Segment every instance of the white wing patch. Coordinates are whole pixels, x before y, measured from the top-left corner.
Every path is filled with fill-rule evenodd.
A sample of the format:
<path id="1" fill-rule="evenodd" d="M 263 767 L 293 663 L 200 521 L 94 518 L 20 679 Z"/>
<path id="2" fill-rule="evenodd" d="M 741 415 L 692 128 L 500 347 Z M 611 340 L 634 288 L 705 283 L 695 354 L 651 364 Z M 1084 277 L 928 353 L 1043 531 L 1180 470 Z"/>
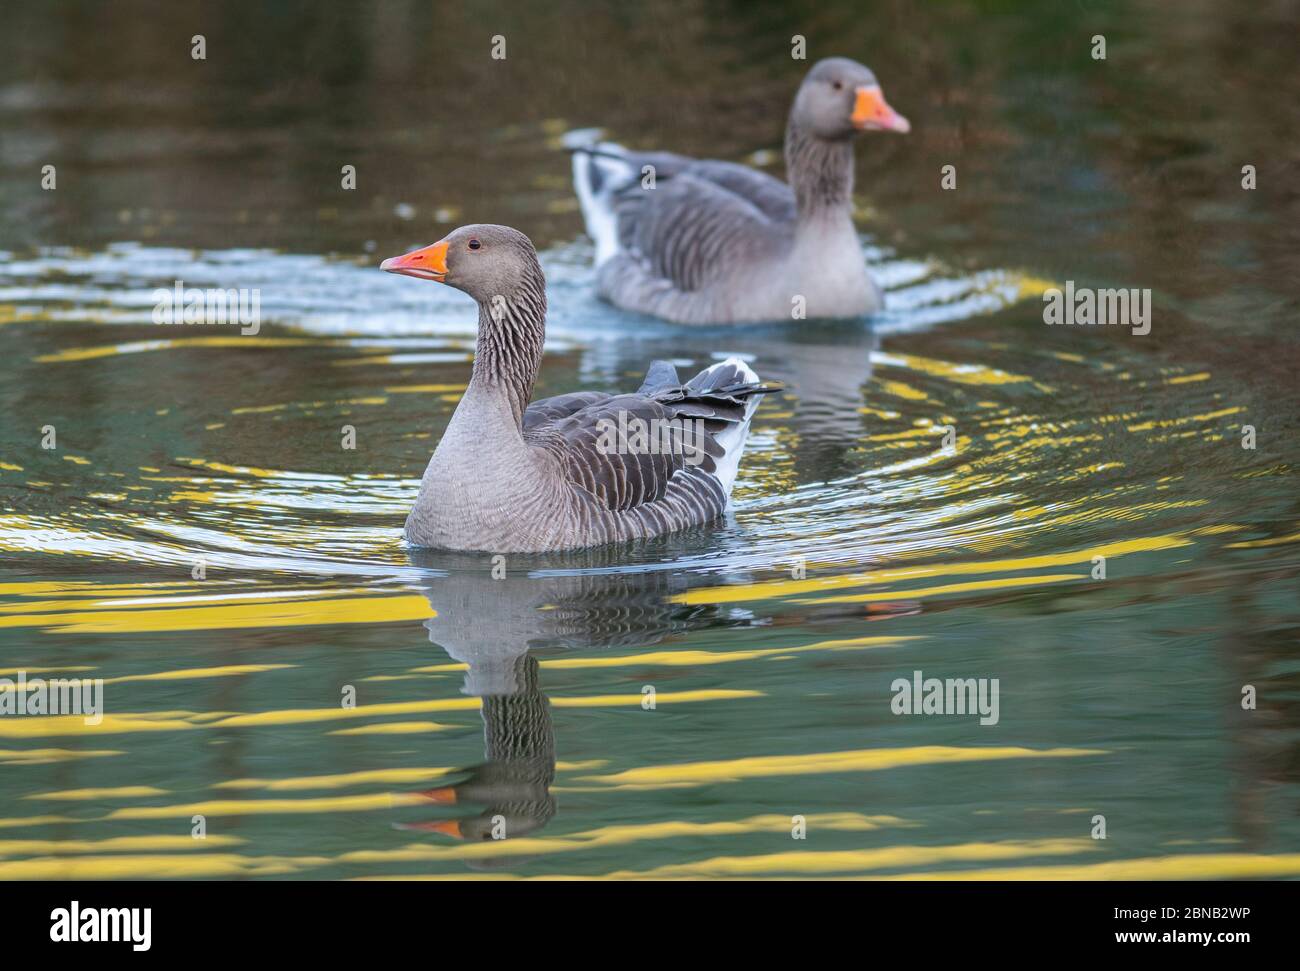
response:
<path id="1" fill-rule="evenodd" d="M 753 395 L 747 400 L 744 420 L 726 428 L 714 435 L 715 441 L 724 448 L 725 454 L 716 460 L 716 476 L 722 485 L 724 493 L 729 498 L 734 484 L 749 432 L 751 419 L 759 404 L 762 395 Z M 735 367 L 746 382 L 759 383 L 760 379 L 744 360 L 738 357 L 730 357 L 704 370 L 703 375 L 724 367 Z"/>
<path id="2" fill-rule="evenodd" d="M 626 150 L 617 144 L 604 142 L 575 148 L 572 155 L 573 181 L 588 233 L 595 245 L 595 266 L 599 266 L 621 252 L 613 197 L 616 192 L 640 178 L 640 174 L 633 163 L 625 159 Z"/>

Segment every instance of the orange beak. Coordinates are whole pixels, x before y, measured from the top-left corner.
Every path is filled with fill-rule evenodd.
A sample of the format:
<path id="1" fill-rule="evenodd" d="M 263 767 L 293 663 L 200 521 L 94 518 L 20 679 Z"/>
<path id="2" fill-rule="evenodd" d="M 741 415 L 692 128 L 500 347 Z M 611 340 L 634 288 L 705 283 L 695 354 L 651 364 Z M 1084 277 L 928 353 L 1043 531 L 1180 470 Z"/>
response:
<path id="1" fill-rule="evenodd" d="M 438 832 L 456 839 L 465 839 L 458 820 L 446 820 L 435 822 L 426 822 L 402 825 L 401 829 L 426 832 Z"/>
<path id="2" fill-rule="evenodd" d="M 446 787 L 427 790 L 419 794 L 437 804 L 455 804 L 457 801 L 457 795 L 453 787 Z"/>
<path id="3" fill-rule="evenodd" d="M 381 270 L 422 279 L 444 281 L 447 274 L 446 258 L 449 244 L 445 241 L 441 241 L 401 256 L 386 259 L 379 265 Z"/>
<path id="4" fill-rule="evenodd" d="M 857 130 L 886 130 L 904 133 L 910 131 L 910 124 L 907 119 L 893 110 L 885 100 L 880 86 L 862 86 L 857 88 L 851 122 Z"/>

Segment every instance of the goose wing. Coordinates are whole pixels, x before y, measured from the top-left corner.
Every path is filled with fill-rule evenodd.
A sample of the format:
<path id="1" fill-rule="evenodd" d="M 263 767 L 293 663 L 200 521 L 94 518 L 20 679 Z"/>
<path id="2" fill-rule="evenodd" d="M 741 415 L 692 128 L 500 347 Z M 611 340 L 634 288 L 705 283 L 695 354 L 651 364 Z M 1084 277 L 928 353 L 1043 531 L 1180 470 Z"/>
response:
<path id="1" fill-rule="evenodd" d="M 693 383 L 681 384 L 671 363 L 654 362 L 639 392 L 617 395 L 581 391 L 533 402 L 524 413 L 524 440 L 555 455 L 566 478 L 612 510 L 627 510 L 663 499 L 674 477 L 684 470 L 696 469 L 713 474 L 725 450 L 715 437 L 717 433 L 746 419 L 747 397 L 764 389 L 749 384 L 706 388 Z"/>
<path id="2" fill-rule="evenodd" d="M 538 400 L 529 404 L 523 415 L 523 430 L 526 437 L 532 432 L 539 433 L 552 424 L 567 418 L 584 408 L 607 400 L 611 396 L 605 392 L 572 392 Z"/>
<path id="3" fill-rule="evenodd" d="M 696 439 L 684 440 L 682 429 L 695 427 L 671 422 L 675 411 L 652 398 L 637 394 L 623 394 L 588 403 L 570 402 L 555 404 L 548 399 L 529 407 L 540 405 L 553 416 L 525 423 L 525 440 L 554 454 L 559 460 L 564 476 L 573 484 L 592 494 L 602 505 L 613 510 L 627 510 L 663 498 L 674 475 L 687 466 L 688 456 L 693 464 L 708 468 L 712 461 L 710 449 L 721 455 L 721 450 L 707 434 L 698 445 L 705 453 L 701 461 L 695 461 Z"/>
<path id="4" fill-rule="evenodd" d="M 640 191 L 640 180 L 649 165 L 654 171 L 656 187 L 661 182 L 687 176 L 713 184 L 751 205 L 774 223 L 792 223 L 796 216 L 796 202 L 794 194 L 788 184 L 763 172 L 742 164 L 710 159 L 698 159 L 667 152 L 634 152 L 623 149 L 622 159 L 631 168 L 637 181 L 635 185 L 625 185 L 621 192 Z"/>
<path id="5" fill-rule="evenodd" d="M 684 169 L 685 173 L 713 183 L 750 203 L 774 223 L 793 223 L 796 217 L 796 201 L 793 191 L 786 183 L 767 174 L 747 166 L 729 162 L 710 160 L 700 160 Z"/>
<path id="6" fill-rule="evenodd" d="M 625 252 L 639 260 L 653 277 L 670 282 L 675 290 L 686 292 L 696 291 L 724 274 L 730 266 L 741 265 L 766 252 L 786 233 L 793 217 L 793 198 L 786 187 L 765 175 L 723 162 L 698 162 L 657 183 L 653 190 L 635 185 L 619 192 L 616 199 L 619 240 Z"/>

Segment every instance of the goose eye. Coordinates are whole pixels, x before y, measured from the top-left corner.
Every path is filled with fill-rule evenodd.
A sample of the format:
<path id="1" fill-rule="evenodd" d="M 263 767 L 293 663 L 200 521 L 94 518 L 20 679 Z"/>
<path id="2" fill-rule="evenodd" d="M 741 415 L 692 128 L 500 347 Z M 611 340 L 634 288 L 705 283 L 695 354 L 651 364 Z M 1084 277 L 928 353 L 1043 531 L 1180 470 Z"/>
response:
<path id="1" fill-rule="evenodd" d="M 843 89 L 843 84 L 841 81 L 835 80 L 832 85 L 834 90 L 839 91 Z"/>
<path id="2" fill-rule="evenodd" d="M 471 239 L 468 244 L 469 249 L 473 250 L 477 250 L 481 248 L 481 244 L 479 240 L 475 239 Z"/>

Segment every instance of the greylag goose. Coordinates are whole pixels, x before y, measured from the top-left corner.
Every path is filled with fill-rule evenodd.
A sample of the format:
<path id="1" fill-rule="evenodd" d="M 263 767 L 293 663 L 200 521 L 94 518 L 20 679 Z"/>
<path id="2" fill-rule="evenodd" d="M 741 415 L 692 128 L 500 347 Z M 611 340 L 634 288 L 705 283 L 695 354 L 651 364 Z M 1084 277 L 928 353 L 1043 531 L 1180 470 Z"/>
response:
<path id="1" fill-rule="evenodd" d="M 681 323 L 708 324 L 863 316 L 883 307 L 883 293 L 869 274 L 851 215 L 854 170 L 853 137 L 867 130 L 910 131 L 909 122 L 888 105 L 871 70 L 853 60 L 836 57 L 817 62 L 802 82 L 789 115 L 785 137 L 786 183 L 748 167 L 723 161 L 700 160 L 665 152 L 636 152 L 612 143 L 572 145 L 574 183 L 589 234 L 594 240 L 598 295 L 616 305 Z"/>
<path id="2" fill-rule="evenodd" d="M 428 465 L 404 531 L 407 541 L 416 546 L 498 553 L 558 551 L 653 536 L 709 522 L 724 512 L 760 393 L 770 391 L 743 361 L 734 357 L 707 368 L 683 384 L 669 362 L 654 362 L 638 392 L 614 395 L 590 391 L 570 393 L 528 403 L 542 359 L 546 308 L 544 276 L 531 241 L 515 229 L 494 225 L 463 226 L 435 244 L 382 262 L 382 270 L 445 283 L 467 293 L 478 302 L 478 331 L 471 379 Z"/>

